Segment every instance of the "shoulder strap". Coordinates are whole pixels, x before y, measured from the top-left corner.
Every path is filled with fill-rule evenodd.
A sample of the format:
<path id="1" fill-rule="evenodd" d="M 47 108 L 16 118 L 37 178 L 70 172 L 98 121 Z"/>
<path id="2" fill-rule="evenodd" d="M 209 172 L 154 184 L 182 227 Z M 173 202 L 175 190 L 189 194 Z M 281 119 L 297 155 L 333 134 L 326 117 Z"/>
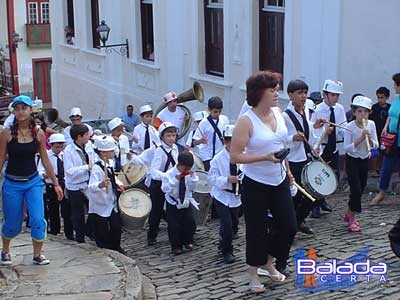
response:
<path id="1" fill-rule="evenodd" d="M 304 133 L 307 140 L 309 139 L 309 137 L 305 132 L 305 131 L 296 117 L 293 112 L 288 109 L 285 110 L 285 111 L 291 120 L 295 127 L 297 131 Z M 311 150 L 309 144 L 304 141 L 303 140 L 304 147 L 306 151 L 306 153 L 311 153 Z"/>
<path id="2" fill-rule="evenodd" d="M 162 145 L 161 148 L 167 156 L 167 160 L 165 165 L 164 167 L 164 171 L 165 173 L 168 169 L 168 166 L 170 162 L 174 167 L 176 163 L 171 153 L 172 152 L 167 152 L 165 148 Z"/>
<path id="3" fill-rule="evenodd" d="M 210 115 L 207 118 L 208 122 L 209 121 L 215 132 L 218 136 L 220 140 L 222 143 L 223 145 L 224 141 L 222 135 L 219 129 L 216 124 L 212 119 Z"/>

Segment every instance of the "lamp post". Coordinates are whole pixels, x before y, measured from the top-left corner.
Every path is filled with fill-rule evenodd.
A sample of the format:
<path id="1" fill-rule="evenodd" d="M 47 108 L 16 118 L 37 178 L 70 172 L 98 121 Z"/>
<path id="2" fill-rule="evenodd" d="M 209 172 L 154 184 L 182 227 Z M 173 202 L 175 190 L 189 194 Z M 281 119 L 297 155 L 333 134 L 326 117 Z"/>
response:
<path id="1" fill-rule="evenodd" d="M 13 44 L 12 46 L 13 50 L 17 50 L 15 49 L 18 48 L 18 43 L 23 41 L 23 38 L 20 38 L 20 35 L 16 32 L 14 31 L 12 34 L 12 40 Z"/>
<path id="2" fill-rule="evenodd" d="M 117 53 L 122 56 L 126 55 L 128 59 L 129 57 L 129 47 L 128 40 L 127 38 L 125 43 L 109 45 L 106 45 L 109 36 L 110 28 L 105 22 L 106 21 L 102 20 L 100 25 L 96 28 L 96 30 L 103 45 L 98 47 L 101 48 L 105 48 L 106 53 L 110 53 L 113 51 Z M 120 47 L 119 50 L 114 49 L 114 47 Z"/>

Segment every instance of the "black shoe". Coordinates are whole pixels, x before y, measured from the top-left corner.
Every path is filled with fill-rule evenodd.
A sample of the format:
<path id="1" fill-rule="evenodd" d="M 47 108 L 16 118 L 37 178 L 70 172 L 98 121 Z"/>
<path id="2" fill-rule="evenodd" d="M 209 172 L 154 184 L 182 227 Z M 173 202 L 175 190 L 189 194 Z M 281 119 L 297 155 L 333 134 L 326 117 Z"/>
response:
<path id="1" fill-rule="evenodd" d="M 305 234 L 311 235 L 314 234 L 313 230 L 307 226 L 303 224 L 302 223 L 299 227 L 299 232 L 301 232 Z"/>
<path id="2" fill-rule="evenodd" d="M 115 250 L 117 251 L 123 255 L 126 255 L 126 252 L 123 248 L 119 247 Z"/>
<path id="3" fill-rule="evenodd" d="M 313 209 L 312 207 L 312 212 L 311 217 L 314 218 L 320 218 L 321 214 L 320 216 L 320 208 L 318 207 L 314 207 Z"/>
<path id="4" fill-rule="evenodd" d="M 174 248 L 176 249 L 172 249 L 172 253 L 176 256 L 182 254 L 183 252 L 182 248 Z"/>
<path id="5" fill-rule="evenodd" d="M 230 264 L 234 262 L 235 262 L 235 258 L 232 253 L 227 253 L 223 255 L 225 256 L 224 257 L 223 259 L 226 264 Z"/>
<path id="6" fill-rule="evenodd" d="M 149 238 L 148 241 L 148 246 L 152 246 L 156 244 L 156 239 L 154 238 Z"/>
<path id="7" fill-rule="evenodd" d="M 332 212 L 332 208 L 330 207 L 326 201 L 321 201 L 320 206 L 320 207 L 323 211 Z"/>
<path id="8" fill-rule="evenodd" d="M 187 244 L 185 245 L 184 246 L 187 251 L 192 251 L 193 249 L 193 244 Z"/>
<path id="9" fill-rule="evenodd" d="M 70 240 L 75 241 L 75 239 L 73 235 L 72 236 L 68 235 L 67 237 L 66 235 L 66 239 Z"/>
<path id="10" fill-rule="evenodd" d="M 77 239 L 75 240 L 79 243 L 85 243 L 85 239 Z"/>

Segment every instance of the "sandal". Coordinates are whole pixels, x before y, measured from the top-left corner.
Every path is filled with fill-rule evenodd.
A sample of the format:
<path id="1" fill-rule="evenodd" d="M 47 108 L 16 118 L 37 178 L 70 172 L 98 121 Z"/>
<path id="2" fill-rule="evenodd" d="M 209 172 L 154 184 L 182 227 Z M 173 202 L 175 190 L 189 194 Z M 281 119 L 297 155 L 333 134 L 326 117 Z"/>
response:
<path id="1" fill-rule="evenodd" d="M 268 277 L 270 276 L 270 272 L 267 270 L 260 267 L 258 268 L 257 269 L 257 274 L 260 276 L 268 276 Z"/>
<path id="2" fill-rule="evenodd" d="M 348 228 L 349 232 L 360 232 L 361 230 L 361 228 L 358 222 L 357 221 L 353 221 L 353 222 L 349 224 Z"/>
<path id="3" fill-rule="evenodd" d="M 262 284 L 249 284 L 249 289 L 251 293 L 256 293 L 256 294 L 265 292 L 265 290 L 266 290 L 264 285 Z"/>
<path id="4" fill-rule="evenodd" d="M 349 223 L 350 222 L 350 218 L 348 214 L 346 213 L 345 212 L 343 219 L 344 222 Z"/>
<path id="5" fill-rule="evenodd" d="M 385 197 L 379 194 L 377 194 L 371 201 L 369 204 L 371 206 L 376 206 L 380 204 L 384 199 Z"/>
<path id="6" fill-rule="evenodd" d="M 278 271 L 277 270 L 275 274 L 270 274 L 269 277 L 273 282 L 281 282 L 285 281 L 286 278 L 287 277 Z"/>

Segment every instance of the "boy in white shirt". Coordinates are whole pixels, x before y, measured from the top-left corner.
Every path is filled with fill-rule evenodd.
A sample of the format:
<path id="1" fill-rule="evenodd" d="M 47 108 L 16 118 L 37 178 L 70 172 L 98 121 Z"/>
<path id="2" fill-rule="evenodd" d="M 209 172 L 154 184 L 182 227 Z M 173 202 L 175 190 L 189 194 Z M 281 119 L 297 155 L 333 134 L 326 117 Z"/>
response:
<path id="1" fill-rule="evenodd" d="M 186 143 L 185 150 L 188 151 L 192 150 L 198 157 L 199 153 L 199 148 L 202 146 L 200 145 L 195 146 L 194 143 L 194 139 L 193 137 L 200 122 L 206 117 L 207 117 L 207 112 L 205 111 L 198 111 L 193 114 L 193 122 L 195 126 L 195 129 L 189 132 Z"/>
<path id="2" fill-rule="evenodd" d="M 114 161 L 115 163 L 115 171 L 117 172 L 121 171 L 124 166 L 132 159 L 132 153 L 130 152 L 130 148 L 129 141 L 127 136 L 123 135 L 124 129 L 124 124 L 121 118 L 117 117 L 108 122 L 108 127 L 114 140 L 116 146 L 115 149 Z"/>
<path id="3" fill-rule="evenodd" d="M 135 142 L 135 144 L 131 147 L 140 151 L 137 152 L 141 152 L 152 147 L 154 143 L 158 145 L 160 142 L 159 136 L 157 130 L 151 125 L 153 114 L 152 108 L 148 105 L 144 105 L 139 108 L 139 112 L 141 120 L 141 123 L 134 128 L 133 134 Z"/>
<path id="4" fill-rule="evenodd" d="M 99 157 L 99 159 L 93 166 L 90 177 L 87 194 L 89 201 L 89 214 L 93 214 L 95 233 L 95 240 L 98 247 L 103 248 L 111 249 L 119 252 L 125 255 L 125 252 L 120 245 L 122 229 L 121 224 L 121 220 L 118 208 L 118 197 L 123 188 L 118 186 L 115 178 L 115 174 L 112 161 L 114 157 L 115 145 L 114 139 L 109 136 L 104 136 L 95 140 L 95 150 Z"/>
<path id="5" fill-rule="evenodd" d="M 156 245 L 156 238 L 158 234 L 159 224 L 164 214 L 163 207 L 164 207 L 165 197 L 164 193 L 161 188 L 161 182 L 163 173 L 164 173 L 175 166 L 178 156 L 178 149 L 175 143 L 176 139 L 177 131 L 176 127 L 171 122 L 165 122 L 160 125 L 158 129 L 161 141 L 161 145 L 154 150 L 154 154 L 150 169 L 152 179 L 149 190 L 150 190 L 150 196 L 152 203 L 152 208 L 149 217 L 149 228 L 147 236 L 149 246 Z"/>
<path id="6" fill-rule="evenodd" d="M 193 247 L 193 238 L 196 227 L 193 212 L 192 203 L 197 207 L 198 203 L 192 198 L 192 192 L 196 183 L 199 179 L 196 174 L 192 169 L 194 162 L 193 155 L 189 152 L 186 151 L 179 154 L 178 159 L 178 163 L 172 168 L 162 175 L 162 190 L 165 194 L 166 204 L 166 210 L 168 225 L 168 234 L 173 254 L 178 255 L 183 253 L 183 246 L 189 251 L 192 251 Z"/>
<path id="7" fill-rule="evenodd" d="M 212 185 L 211 194 L 217 212 L 220 220 L 220 228 L 219 232 L 220 238 L 219 248 L 224 258 L 224 262 L 228 264 L 233 263 L 235 260 L 233 253 L 232 239 L 237 235 L 238 229 L 238 221 L 239 209 L 241 202 L 239 192 L 238 169 L 236 164 L 230 164 L 230 155 L 229 153 L 234 125 L 227 125 L 223 131 L 224 142 L 225 146 L 211 161 L 208 176 L 208 182 Z"/>
<path id="8" fill-rule="evenodd" d="M 194 139 L 194 146 L 202 144 L 204 145 L 199 149 L 199 155 L 202 160 L 204 164 L 205 171 L 208 171 L 210 167 L 210 162 L 213 157 L 223 148 L 223 138 L 221 132 L 225 126 L 229 124 L 229 120 L 226 116 L 221 114 L 223 107 L 223 102 L 221 98 L 214 96 L 216 97 L 211 97 L 208 101 L 209 116 L 201 121 L 193 137 Z"/>

